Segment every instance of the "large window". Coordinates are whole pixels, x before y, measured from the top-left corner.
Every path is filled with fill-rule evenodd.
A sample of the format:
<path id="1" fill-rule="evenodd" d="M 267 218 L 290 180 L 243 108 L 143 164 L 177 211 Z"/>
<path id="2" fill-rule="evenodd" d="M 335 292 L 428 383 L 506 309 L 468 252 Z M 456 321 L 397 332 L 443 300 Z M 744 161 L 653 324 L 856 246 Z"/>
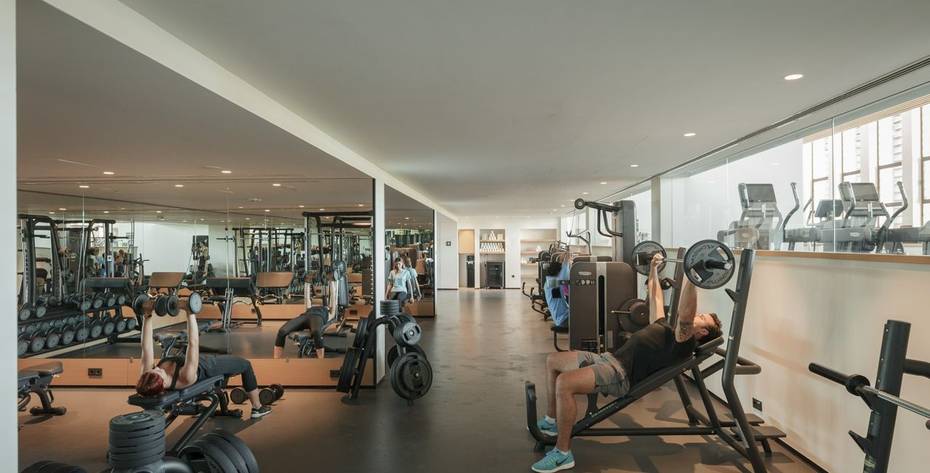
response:
<path id="1" fill-rule="evenodd" d="M 842 132 L 840 140 L 841 150 L 840 154 L 841 158 L 840 171 L 841 182 L 861 182 L 861 169 L 864 158 L 866 129 L 863 127 L 857 127 Z"/>
<path id="2" fill-rule="evenodd" d="M 920 176 L 922 209 L 921 214 L 921 223 L 925 224 L 930 218 L 930 105 L 924 105 L 921 109 L 921 115 L 920 119 L 921 125 L 921 169 Z"/>
<path id="3" fill-rule="evenodd" d="M 833 199 L 832 180 L 833 162 L 832 137 L 828 136 L 812 141 L 809 145 L 811 148 L 811 163 L 812 167 L 811 178 L 811 186 L 814 203 L 823 200 Z"/>
<path id="4" fill-rule="evenodd" d="M 878 154 L 877 169 L 877 184 L 881 201 L 888 207 L 897 207 L 903 204 L 901 195 L 896 183 L 902 181 L 903 177 L 904 139 L 904 122 L 903 114 L 897 114 L 878 120 L 877 132 Z"/>

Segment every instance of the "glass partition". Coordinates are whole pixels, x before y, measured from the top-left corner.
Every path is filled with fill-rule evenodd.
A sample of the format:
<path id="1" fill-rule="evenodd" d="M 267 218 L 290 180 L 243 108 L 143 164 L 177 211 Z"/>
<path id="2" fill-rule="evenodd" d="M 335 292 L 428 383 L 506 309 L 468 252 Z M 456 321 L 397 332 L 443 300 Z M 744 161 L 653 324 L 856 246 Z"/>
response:
<path id="1" fill-rule="evenodd" d="M 702 239 L 718 239 L 735 248 L 781 250 L 930 255 L 930 196 L 925 178 L 930 167 L 930 118 L 930 86 L 921 86 L 780 136 L 777 129 L 687 164 L 661 175 L 662 241 L 669 246 L 688 246 Z"/>

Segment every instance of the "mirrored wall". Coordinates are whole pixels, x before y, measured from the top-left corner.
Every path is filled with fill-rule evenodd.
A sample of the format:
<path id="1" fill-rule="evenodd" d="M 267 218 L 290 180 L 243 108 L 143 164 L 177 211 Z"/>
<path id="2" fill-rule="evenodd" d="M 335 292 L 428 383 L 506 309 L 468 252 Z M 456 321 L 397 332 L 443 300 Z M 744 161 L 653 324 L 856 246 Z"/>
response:
<path id="1" fill-rule="evenodd" d="M 407 312 L 418 317 L 435 317 L 435 250 L 434 245 L 435 227 L 435 214 L 432 209 L 390 187 L 385 187 L 385 270 L 389 272 L 387 276 L 385 297 L 404 300 Z"/>

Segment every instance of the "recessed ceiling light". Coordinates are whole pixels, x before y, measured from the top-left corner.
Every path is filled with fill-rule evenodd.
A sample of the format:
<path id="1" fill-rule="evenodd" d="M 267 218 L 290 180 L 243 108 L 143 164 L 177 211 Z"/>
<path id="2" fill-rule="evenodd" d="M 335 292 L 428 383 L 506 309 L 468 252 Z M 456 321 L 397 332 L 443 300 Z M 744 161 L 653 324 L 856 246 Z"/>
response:
<path id="1" fill-rule="evenodd" d="M 794 74 L 790 74 L 785 76 L 784 79 L 787 81 L 791 81 L 798 80 L 804 77 L 804 74 L 795 73 Z"/>
<path id="2" fill-rule="evenodd" d="M 588 192 L 582 192 L 582 195 L 587 195 L 590 193 Z"/>
<path id="3" fill-rule="evenodd" d="M 67 208 L 60 208 L 57 210 L 62 211 L 67 211 Z"/>
<path id="4" fill-rule="evenodd" d="M 241 206 L 236 207 L 239 209 L 243 209 L 245 207 Z"/>
<path id="5" fill-rule="evenodd" d="M 405 220 L 410 220 L 410 217 L 405 217 Z"/>
<path id="6" fill-rule="evenodd" d="M 605 181 L 601 181 L 600 183 L 601 185 L 605 185 L 608 183 Z"/>
<path id="7" fill-rule="evenodd" d="M 103 171 L 102 174 L 105 175 L 113 175 L 116 173 L 112 171 Z"/>
<path id="8" fill-rule="evenodd" d="M 224 174 L 230 174 L 233 172 L 230 170 L 221 170 L 221 173 Z"/>
<path id="9" fill-rule="evenodd" d="M 319 211 L 325 211 L 325 208 L 320 208 Z"/>
<path id="10" fill-rule="evenodd" d="M 177 188 L 183 188 L 184 186 L 184 184 L 174 184 L 174 187 Z"/>
<path id="11" fill-rule="evenodd" d="M 105 211 L 107 210 L 103 211 L 104 214 L 109 214 L 109 211 Z"/>
<path id="12" fill-rule="evenodd" d="M 270 212 L 270 209 L 264 209 L 264 212 Z"/>
<path id="13" fill-rule="evenodd" d="M 273 183 L 272 186 L 277 187 L 281 187 L 281 184 L 279 183 Z"/>
<path id="14" fill-rule="evenodd" d="M 359 207 L 364 207 L 364 204 L 360 204 L 362 203 L 356 205 Z"/>
<path id="15" fill-rule="evenodd" d="M 200 218 L 200 221 L 204 221 L 205 219 L 204 218 Z"/>
<path id="16" fill-rule="evenodd" d="M 160 210 L 156 210 L 156 214 L 160 214 L 163 212 Z"/>
<path id="17" fill-rule="evenodd" d="M 182 220 L 182 223 L 187 223 L 187 220 Z"/>
<path id="18" fill-rule="evenodd" d="M 48 213 L 52 215 L 56 214 L 55 213 L 54 211 L 49 211 Z"/>
<path id="19" fill-rule="evenodd" d="M 248 217 L 246 217 L 245 220 L 247 220 L 247 221 L 251 219 Z"/>
<path id="20" fill-rule="evenodd" d="M 685 137 L 692 137 L 696 136 L 696 133 L 694 132 L 687 132 L 682 135 Z"/>
<path id="21" fill-rule="evenodd" d="M 639 164 L 630 164 L 631 169 L 632 168 L 636 168 L 640 166 Z"/>
<path id="22" fill-rule="evenodd" d="M 91 187 L 88 185 L 79 185 L 79 188 L 85 189 L 89 189 Z"/>
<path id="23" fill-rule="evenodd" d="M 564 208 L 565 206 L 565 204 L 562 204 L 559 206 Z"/>
<path id="24" fill-rule="evenodd" d="M 298 208 L 305 208 L 305 205 L 301 204 L 300 205 L 299 203 Z"/>

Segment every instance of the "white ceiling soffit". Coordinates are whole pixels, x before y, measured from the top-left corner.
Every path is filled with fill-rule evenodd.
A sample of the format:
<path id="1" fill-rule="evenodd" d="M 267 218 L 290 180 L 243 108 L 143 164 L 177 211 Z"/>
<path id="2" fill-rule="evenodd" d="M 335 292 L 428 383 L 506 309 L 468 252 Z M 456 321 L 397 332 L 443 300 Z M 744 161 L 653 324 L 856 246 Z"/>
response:
<path id="1" fill-rule="evenodd" d="M 458 215 L 533 214 L 557 208 L 588 190 L 593 197 L 642 179 L 928 54 L 930 3 L 925 0 L 798 0 L 772 1 L 686 0 L 569 2 L 561 0 L 458 1 L 412 0 L 389 2 L 346 0 L 335 2 L 216 0 L 123 0 L 127 4 L 229 70 L 393 174 L 425 190 Z M 784 75 L 803 72 L 802 81 L 786 82 Z"/>
<path id="2" fill-rule="evenodd" d="M 46 0 L 47 3 L 90 26 L 212 92 L 354 168 L 362 173 L 381 180 L 423 203 L 456 218 L 453 214 L 416 189 L 399 180 L 326 133 L 247 82 L 125 5 L 115 0 L 99 0 L 92 2 L 75 2 L 55 0 Z M 18 8 L 25 9 L 33 2 L 19 1 Z"/>

